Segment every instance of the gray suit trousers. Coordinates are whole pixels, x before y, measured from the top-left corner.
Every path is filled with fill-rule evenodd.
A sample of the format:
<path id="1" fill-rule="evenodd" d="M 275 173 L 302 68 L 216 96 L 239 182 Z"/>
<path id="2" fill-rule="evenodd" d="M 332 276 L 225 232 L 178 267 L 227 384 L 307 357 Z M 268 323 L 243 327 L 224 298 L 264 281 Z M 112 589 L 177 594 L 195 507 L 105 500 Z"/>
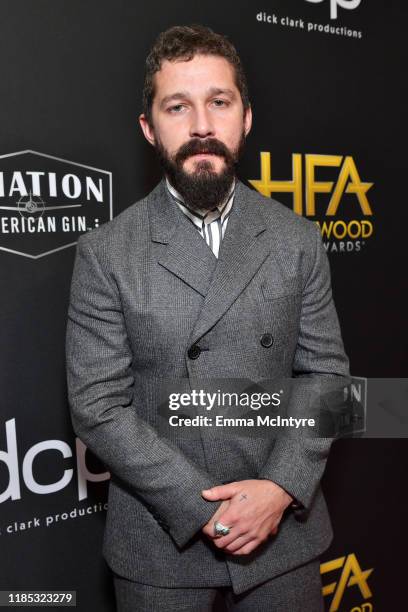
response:
<path id="1" fill-rule="evenodd" d="M 231 587 L 205 588 L 194 587 L 188 588 L 169 588 L 153 586 L 131 581 L 116 574 L 113 575 L 117 608 L 117 612 L 155 612 L 162 610 L 169 612 L 221 612 L 230 610 L 236 612 L 323 612 L 324 608 L 322 593 L 322 584 L 320 574 L 320 560 L 314 560 L 306 564 L 263 583 L 238 595 L 234 594 Z"/>

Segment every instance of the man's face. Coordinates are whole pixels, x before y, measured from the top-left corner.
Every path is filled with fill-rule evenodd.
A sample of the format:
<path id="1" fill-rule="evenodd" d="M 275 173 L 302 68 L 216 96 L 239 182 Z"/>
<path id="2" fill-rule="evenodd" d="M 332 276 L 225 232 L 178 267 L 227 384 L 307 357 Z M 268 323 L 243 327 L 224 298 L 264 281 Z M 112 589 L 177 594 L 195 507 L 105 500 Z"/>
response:
<path id="1" fill-rule="evenodd" d="M 148 124 L 144 115 L 139 118 L 142 129 L 147 140 L 156 147 L 159 157 L 170 180 L 190 204 L 198 208 L 213 208 L 229 189 L 234 175 L 234 169 L 247 134 L 251 126 L 251 110 L 244 111 L 240 93 L 234 81 L 233 68 L 227 60 L 218 56 L 198 55 L 189 61 L 164 61 L 160 70 L 155 75 L 155 94 L 152 107 L 152 125 Z"/>

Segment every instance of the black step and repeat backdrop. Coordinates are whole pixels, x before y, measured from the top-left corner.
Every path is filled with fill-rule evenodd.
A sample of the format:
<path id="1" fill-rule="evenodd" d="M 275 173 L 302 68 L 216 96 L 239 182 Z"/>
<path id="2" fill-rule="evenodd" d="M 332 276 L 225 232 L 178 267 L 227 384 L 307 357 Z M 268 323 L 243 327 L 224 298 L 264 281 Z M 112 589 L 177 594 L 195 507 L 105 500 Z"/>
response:
<path id="1" fill-rule="evenodd" d="M 172 25 L 200 22 L 228 35 L 238 48 L 247 70 L 255 121 L 240 168 L 240 177 L 249 185 L 318 223 L 329 255 L 334 293 L 357 394 L 365 396 L 368 378 L 400 379 L 406 376 L 406 322 L 403 295 L 406 273 L 406 162 L 404 134 L 405 104 L 407 3 L 381 0 L 262 0 L 242 3 L 208 0 L 204 3 L 119 0 L 34 0 L 0 0 L 0 265 L 1 283 L 0 330 L 0 589 L 77 590 L 77 609 L 114 611 L 113 590 L 101 552 L 109 473 L 72 432 L 66 398 L 64 343 L 69 290 L 77 236 L 107 222 L 153 188 L 160 176 L 152 150 L 144 141 L 138 126 L 145 55 L 158 32 Z M 402 610 L 406 604 L 405 584 L 407 533 L 407 439 L 398 433 L 392 437 L 364 437 L 335 441 L 323 481 L 336 534 L 333 543 L 320 561 L 327 610 Z M 406 405 L 388 399 L 381 404 L 402 423 L 406 424 Z"/>

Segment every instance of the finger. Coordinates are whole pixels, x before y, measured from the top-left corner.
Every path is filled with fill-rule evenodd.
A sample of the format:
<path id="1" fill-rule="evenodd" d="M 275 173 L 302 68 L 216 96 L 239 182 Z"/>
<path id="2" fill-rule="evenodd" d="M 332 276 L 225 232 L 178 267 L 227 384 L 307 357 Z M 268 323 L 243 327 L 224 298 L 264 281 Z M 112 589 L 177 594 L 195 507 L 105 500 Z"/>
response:
<path id="1" fill-rule="evenodd" d="M 236 508 L 233 507 L 232 502 L 230 502 L 228 506 L 224 507 L 221 506 L 218 510 L 213 516 L 209 522 L 219 522 L 223 525 L 231 529 L 238 526 L 241 534 L 245 527 L 245 532 L 247 529 L 247 524 L 240 515 Z"/>
<path id="2" fill-rule="evenodd" d="M 257 546 L 262 542 L 258 539 L 254 539 L 240 548 L 232 552 L 231 553 L 231 554 L 236 555 L 246 555 L 250 553 L 257 548 Z"/>
<path id="3" fill-rule="evenodd" d="M 218 521 L 220 516 L 225 513 L 229 506 L 229 500 L 223 501 L 217 510 L 208 522 L 202 529 L 203 532 L 210 537 L 214 537 L 214 522 Z"/>
<path id="4" fill-rule="evenodd" d="M 238 538 L 241 537 L 247 533 L 246 530 L 240 529 L 238 525 L 233 525 L 230 529 L 230 534 L 223 536 L 217 536 L 213 535 L 212 538 L 215 544 L 218 548 L 223 548 L 231 543 Z"/>
<path id="5" fill-rule="evenodd" d="M 226 537 L 229 537 L 230 533 L 226 536 L 221 536 L 216 534 L 215 529 L 215 523 L 220 522 L 224 525 L 230 527 L 230 529 L 232 528 L 231 524 L 229 525 L 220 521 L 220 516 L 214 515 L 206 525 L 202 528 L 202 532 L 206 535 L 213 539 L 218 539 Z"/>
<path id="6" fill-rule="evenodd" d="M 214 533 L 213 525 L 212 523 L 208 523 L 202 528 L 202 532 L 206 535 L 211 538 L 213 537 L 213 531 Z"/>
<path id="7" fill-rule="evenodd" d="M 228 545 L 222 549 L 226 552 L 233 553 L 244 547 L 244 546 L 248 544 L 253 540 L 253 536 L 251 534 L 247 533 L 237 538 Z"/>
<path id="8" fill-rule="evenodd" d="M 213 501 L 218 500 L 223 500 L 230 499 L 237 491 L 237 483 L 227 483 L 229 484 L 216 486 L 206 490 L 202 490 L 201 494 L 205 499 Z"/>

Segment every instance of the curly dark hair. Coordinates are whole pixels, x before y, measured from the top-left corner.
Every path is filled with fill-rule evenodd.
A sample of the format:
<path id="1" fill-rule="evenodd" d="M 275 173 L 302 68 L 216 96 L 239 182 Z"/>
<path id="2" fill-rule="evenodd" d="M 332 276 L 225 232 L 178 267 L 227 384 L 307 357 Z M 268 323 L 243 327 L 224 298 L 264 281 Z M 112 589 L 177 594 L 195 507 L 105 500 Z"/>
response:
<path id="1" fill-rule="evenodd" d="M 233 44 L 224 36 L 216 33 L 209 28 L 198 24 L 193 24 L 186 26 L 174 26 L 159 34 L 146 59 L 146 67 L 143 94 L 143 112 L 148 122 L 152 125 L 152 105 L 155 93 L 154 74 L 160 70 L 163 60 L 181 60 L 188 61 L 198 54 L 219 56 L 224 58 L 234 67 L 235 83 L 240 93 L 244 108 L 249 108 L 250 104 L 248 93 L 247 81 L 241 61 Z"/>

